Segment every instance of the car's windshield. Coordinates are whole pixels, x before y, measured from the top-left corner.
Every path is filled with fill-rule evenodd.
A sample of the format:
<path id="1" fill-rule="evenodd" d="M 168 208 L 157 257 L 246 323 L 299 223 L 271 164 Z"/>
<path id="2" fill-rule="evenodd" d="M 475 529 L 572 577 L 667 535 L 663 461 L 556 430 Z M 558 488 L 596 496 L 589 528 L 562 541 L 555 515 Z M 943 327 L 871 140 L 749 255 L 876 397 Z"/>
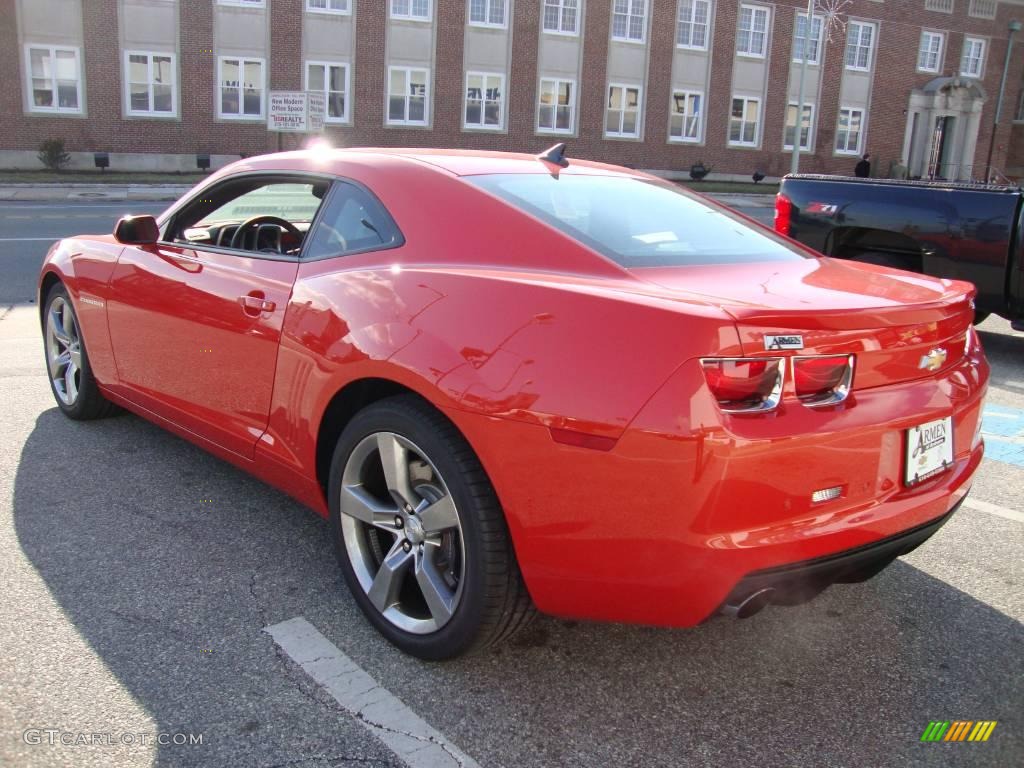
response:
<path id="1" fill-rule="evenodd" d="M 532 174 L 497 174 L 472 177 L 467 180 L 555 227 L 625 267 L 677 266 L 762 261 L 793 260 L 807 257 L 771 233 L 756 229 L 735 215 L 707 204 L 667 184 L 626 177 Z"/>

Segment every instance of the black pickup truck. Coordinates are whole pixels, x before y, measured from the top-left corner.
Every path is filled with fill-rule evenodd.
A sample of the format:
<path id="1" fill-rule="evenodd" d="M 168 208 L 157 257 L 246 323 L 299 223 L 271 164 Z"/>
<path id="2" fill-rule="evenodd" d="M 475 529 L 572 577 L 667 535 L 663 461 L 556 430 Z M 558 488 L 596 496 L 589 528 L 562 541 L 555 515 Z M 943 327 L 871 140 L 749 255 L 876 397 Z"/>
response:
<path id="1" fill-rule="evenodd" d="M 775 229 L 828 256 L 863 261 L 931 275 L 966 280 L 977 285 L 976 309 L 979 322 L 991 312 L 1012 321 L 1016 330 L 1024 330 L 1024 193 L 1020 188 L 938 182 L 895 181 L 812 175 L 792 175 L 784 177 L 776 200 Z"/>

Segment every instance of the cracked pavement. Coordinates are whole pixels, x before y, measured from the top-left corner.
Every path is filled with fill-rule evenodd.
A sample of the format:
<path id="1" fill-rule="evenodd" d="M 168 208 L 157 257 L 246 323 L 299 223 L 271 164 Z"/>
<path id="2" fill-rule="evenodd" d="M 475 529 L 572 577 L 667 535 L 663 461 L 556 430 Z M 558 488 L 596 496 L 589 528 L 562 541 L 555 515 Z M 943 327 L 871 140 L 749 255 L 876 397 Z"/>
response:
<path id="1" fill-rule="evenodd" d="M 864 585 L 838 585 L 805 607 L 770 609 L 744 622 L 718 619 L 688 631 L 580 623 L 542 617 L 512 641 L 476 658 L 428 665 L 397 653 L 366 623 L 345 588 L 322 520 L 290 499 L 171 435 L 131 415 L 83 425 L 60 417 L 45 381 L 35 309 L 25 296 L 46 245 L 38 241 L 15 253 L 7 243 L 0 250 L 0 583 L 0 766 L 286 766 L 403 765 L 369 728 L 405 733 L 366 702 L 363 724 L 305 669 L 330 654 L 311 655 L 303 666 L 282 650 L 264 629 L 301 616 L 375 681 L 484 768 L 574 766 L 943 766 L 1024 765 L 1024 523 L 964 508 L 929 542 Z M 1024 408 L 1024 337 L 992 318 L 980 328 L 997 375 L 989 401 Z M 202 746 L 71 746 L 23 743 L 28 727 L 91 733 L 202 733 Z M 986 460 L 971 497 L 1023 511 L 1024 469 Z M 81 207 L 79 218 L 50 222 L 27 212 L 10 221 L 0 209 L 0 233 L 109 229 L 117 209 Z M 930 719 L 998 719 L 991 741 L 983 744 L 921 744 L 919 738 Z"/>

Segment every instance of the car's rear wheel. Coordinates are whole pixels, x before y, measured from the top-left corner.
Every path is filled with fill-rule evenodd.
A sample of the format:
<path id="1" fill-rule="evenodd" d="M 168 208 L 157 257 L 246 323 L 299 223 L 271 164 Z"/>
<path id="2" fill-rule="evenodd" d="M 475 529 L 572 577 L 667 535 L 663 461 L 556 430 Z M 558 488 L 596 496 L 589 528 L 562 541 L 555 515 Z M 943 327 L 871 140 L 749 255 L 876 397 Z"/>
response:
<path id="1" fill-rule="evenodd" d="M 92 374 L 87 352 L 75 311 L 65 287 L 58 282 L 49 291 L 46 298 L 43 323 L 44 345 L 49 383 L 58 406 L 70 418 L 80 420 L 104 418 L 118 411 L 117 407 L 103 397 Z"/>
<path id="2" fill-rule="evenodd" d="M 507 527 L 497 497 L 475 454 L 455 427 L 442 415 L 415 396 L 401 396 L 379 401 L 357 414 L 342 433 L 333 456 L 329 486 L 332 529 L 340 566 L 357 603 L 377 629 L 401 650 L 421 658 L 436 660 L 479 651 L 506 637 L 525 624 L 533 610 L 514 555 Z"/>

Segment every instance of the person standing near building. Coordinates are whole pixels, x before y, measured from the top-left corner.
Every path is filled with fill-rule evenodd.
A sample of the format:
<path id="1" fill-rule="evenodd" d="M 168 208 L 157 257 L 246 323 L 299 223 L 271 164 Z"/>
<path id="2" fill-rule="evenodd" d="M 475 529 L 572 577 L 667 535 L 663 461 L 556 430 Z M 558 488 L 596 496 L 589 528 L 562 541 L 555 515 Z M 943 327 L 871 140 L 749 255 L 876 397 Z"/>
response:
<path id="1" fill-rule="evenodd" d="M 871 155 L 865 153 L 860 161 L 856 165 L 854 171 L 856 177 L 861 178 L 866 178 L 870 177 L 871 164 L 869 159 Z"/>

